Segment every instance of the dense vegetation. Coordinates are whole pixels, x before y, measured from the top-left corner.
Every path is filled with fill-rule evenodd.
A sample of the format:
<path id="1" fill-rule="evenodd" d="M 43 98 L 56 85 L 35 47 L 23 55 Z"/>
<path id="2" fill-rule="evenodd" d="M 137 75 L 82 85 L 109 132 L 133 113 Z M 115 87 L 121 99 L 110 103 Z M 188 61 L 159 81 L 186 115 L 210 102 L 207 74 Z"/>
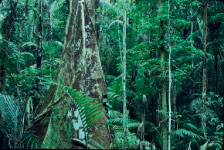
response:
<path id="1" fill-rule="evenodd" d="M 160 149 L 167 150 L 198 149 L 202 150 L 211 149 L 223 149 L 223 131 L 224 63 L 224 1 L 220 0 L 36 0 L 0 0 L 0 131 L 1 148 L 76 148 L 78 147 L 104 149 Z"/>

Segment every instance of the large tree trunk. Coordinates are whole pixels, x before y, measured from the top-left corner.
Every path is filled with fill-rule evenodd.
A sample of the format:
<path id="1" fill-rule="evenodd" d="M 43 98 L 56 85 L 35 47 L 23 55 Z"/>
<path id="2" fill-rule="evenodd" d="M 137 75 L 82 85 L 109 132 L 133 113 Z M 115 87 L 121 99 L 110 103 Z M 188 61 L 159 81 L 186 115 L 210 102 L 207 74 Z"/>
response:
<path id="1" fill-rule="evenodd" d="M 61 84 L 72 87 L 78 91 L 82 91 L 89 96 L 97 99 L 97 101 L 102 102 L 102 97 L 106 90 L 105 83 L 98 50 L 97 46 L 95 29 L 94 28 L 94 23 L 91 16 L 95 15 L 89 13 L 89 7 L 95 0 L 91 0 L 84 2 L 84 6 L 85 27 L 84 31 L 86 36 L 83 37 L 82 19 L 81 10 L 81 4 L 76 0 L 72 0 L 70 4 L 70 13 L 67 25 L 63 53 L 61 63 L 56 75 L 55 81 Z M 43 140 L 42 147 L 45 148 L 78 148 L 76 147 L 72 147 L 72 138 L 75 138 L 81 140 L 85 139 L 82 123 L 81 125 L 77 109 L 70 99 L 59 87 L 51 86 L 49 90 L 48 94 L 46 98 L 42 103 L 42 110 L 51 104 L 58 101 L 58 104 L 53 108 L 49 122 L 46 118 L 46 123 L 42 122 L 38 127 L 42 129 L 39 134 Z M 106 118 L 104 117 L 99 120 L 96 125 L 88 135 L 88 140 L 90 144 L 93 140 L 97 142 L 105 148 L 109 147 L 110 140 L 109 135 L 109 131 L 107 127 L 104 123 L 106 123 Z"/>

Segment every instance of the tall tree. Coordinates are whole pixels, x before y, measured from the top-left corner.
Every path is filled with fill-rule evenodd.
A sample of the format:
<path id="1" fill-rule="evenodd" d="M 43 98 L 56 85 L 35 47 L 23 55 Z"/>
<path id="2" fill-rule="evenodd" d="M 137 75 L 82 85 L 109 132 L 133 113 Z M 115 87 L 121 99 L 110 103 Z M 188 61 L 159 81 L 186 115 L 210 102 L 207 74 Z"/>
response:
<path id="1" fill-rule="evenodd" d="M 203 64 L 202 81 L 202 102 L 203 106 L 202 121 L 202 125 L 203 129 L 204 137 L 206 137 L 206 106 L 207 84 L 207 71 L 206 54 L 206 49 L 207 45 L 206 41 L 207 37 L 207 0 L 204 0 L 204 4 L 202 5 L 204 5 L 203 20 L 203 48 L 202 46 L 204 55 L 203 58 Z"/>
<path id="2" fill-rule="evenodd" d="M 49 21 L 48 28 L 49 32 L 48 39 L 49 40 L 48 45 L 49 46 L 51 45 L 53 41 L 52 42 L 53 37 L 53 33 L 52 20 L 52 12 L 54 9 L 55 3 L 57 2 L 51 2 L 53 3 L 48 2 L 48 23 Z M 50 79 L 52 79 L 52 53 L 51 50 L 49 56 L 50 54 Z"/>
<path id="3" fill-rule="evenodd" d="M 164 23 L 162 15 L 163 15 L 163 0 L 159 0 L 159 7 L 160 23 L 159 22 L 160 29 L 160 43 L 161 41 L 160 48 L 160 53 L 161 69 L 161 73 L 162 85 L 161 89 L 162 107 L 162 112 L 163 110 L 162 119 L 161 128 L 162 128 L 163 146 L 163 150 L 167 150 L 167 135 L 168 137 L 167 130 L 167 98 L 166 93 L 167 95 L 166 88 L 166 78 L 165 61 L 165 54 L 164 37 Z"/>
<path id="4" fill-rule="evenodd" d="M 43 49 L 43 0 L 40 0 L 39 5 L 39 16 L 38 31 L 38 43 L 37 56 L 36 60 L 37 66 L 37 68 L 41 68 L 42 57 Z"/>
<path id="5" fill-rule="evenodd" d="M 19 35 L 19 54 L 21 52 L 22 40 L 23 31 L 24 27 L 25 21 L 27 10 L 28 4 L 28 0 L 26 0 L 24 8 L 23 17 L 21 23 Z"/>
<path id="6" fill-rule="evenodd" d="M 127 103 L 126 100 L 126 27 L 127 23 L 126 20 L 127 22 L 126 13 L 126 0 L 124 0 L 123 3 L 123 15 L 124 13 L 123 18 L 123 50 L 122 65 L 122 76 L 123 92 L 123 122 L 124 132 L 127 132 L 125 131 L 126 129 L 126 108 L 127 110 L 126 106 L 127 108 L 126 103 Z"/>
<path id="7" fill-rule="evenodd" d="M 93 17 L 95 13 L 89 13 L 89 9 L 95 10 L 93 3 L 95 2 L 95 0 L 81 1 L 72 0 L 70 3 L 70 12 L 67 25 L 61 64 L 55 77 L 55 81 L 61 84 L 72 87 L 78 91 L 82 91 L 89 96 L 97 99 L 97 101 L 102 102 L 103 95 L 106 91 L 105 83 L 98 50 L 97 45 Z M 44 127 L 40 134 L 42 141 L 42 148 L 72 148 L 72 138 L 74 139 L 84 140 L 85 136 L 82 124 L 80 122 L 79 115 L 76 107 L 69 97 L 65 95 L 61 89 L 51 85 L 46 99 L 41 102 L 42 108 L 41 112 L 45 112 L 46 108 L 53 103 L 58 103 L 52 111 L 50 119 L 45 123 L 37 125 L 36 128 Z M 105 148 L 109 147 L 110 138 L 108 129 L 106 125 L 106 118 L 104 117 L 99 120 L 97 124 L 88 135 L 88 139 L 89 143 L 96 141 Z M 83 4 L 84 10 L 81 8 Z"/>
<path id="8" fill-rule="evenodd" d="M 168 66 L 169 70 L 169 84 L 168 99 L 168 109 L 169 107 L 168 112 L 169 112 L 168 114 L 169 118 L 168 125 L 168 150 L 172 149 L 171 148 L 171 129 L 172 125 L 171 118 L 172 117 L 171 114 L 172 111 L 171 106 L 171 93 L 172 79 L 171 64 L 171 55 L 172 51 L 170 43 L 170 27 L 171 29 L 170 24 L 170 0 L 168 0 L 168 18 L 169 16 L 168 21 L 168 40 L 169 56 L 168 64 L 169 68 Z"/>

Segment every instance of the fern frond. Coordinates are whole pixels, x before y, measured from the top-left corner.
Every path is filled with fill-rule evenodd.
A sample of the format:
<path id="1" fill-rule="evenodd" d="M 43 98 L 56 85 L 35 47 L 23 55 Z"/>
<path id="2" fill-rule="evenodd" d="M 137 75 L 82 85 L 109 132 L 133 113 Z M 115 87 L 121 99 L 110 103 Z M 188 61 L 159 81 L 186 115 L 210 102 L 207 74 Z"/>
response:
<path id="1" fill-rule="evenodd" d="M 174 130 L 173 134 L 178 136 L 183 137 L 187 136 L 195 139 L 203 139 L 203 137 L 202 136 L 195 133 L 191 131 L 184 129 L 179 129 L 175 131 Z"/>
<path id="2" fill-rule="evenodd" d="M 125 121 L 128 129 L 135 128 L 137 128 L 140 124 L 137 120 L 131 119 L 126 118 Z M 118 125 L 115 127 L 119 126 L 122 126 L 123 124 L 123 122 L 124 118 L 115 118 L 113 119 L 109 119 L 108 122 L 111 126 Z"/>
<path id="3" fill-rule="evenodd" d="M 95 99 L 88 96 L 87 96 L 81 92 L 77 92 L 76 90 L 71 87 L 66 86 L 50 81 L 46 81 L 50 84 L 56 85 L 63 89 L 65 93 L 67 93 L 76 106 L 79 112 L 84 128 L 86 131 L 87 132 L 93 127 L 94 127 L 97 120 L 98 120 L 102 117 L 106 116 L 104 109 L 103 111 L 103 107 L 102 103 L 96 102 L 95 103 Z"/>
<path id="4" fill-rule="evenodd" d="M 198 127 L 197 127 L 193 124 L 189 123 L 185 123 L 184 125 L 183 123 L 183 127 L 187 129 L 187 128 L 193 131 L 198 131 Z"/>
<path id="5" fill-rule="evenodd" d="M 108 99 L 111 100 L 115 100 L 119 102 L 123 102 L 123 100 L 121 96 L 117 95 L 117 94 L 112 92 L 108 92 Z"/>
<path id="6" fill-rule="evenodd" d="M 70 97 L 72 101 L 76 106 L 80 116 L 86 137 L 86 146 L 88 149 L 88 141 L 87 137 L 88 131 L 89 131 L 96 125 L 96 121 L 100 119 L 102 117 L 106 116 L 102 103 L 96 102 L 95 103 L 95 99 L 88 96 L 87 96 L 81 92 L 76 91 L 76 90 L 71 87 L 62 85 L 58 83 L 50 81 L 49 81 L 46 79 L 42 78 L 41 80 L 46 81 L 45 83 L 55 85 L 63 89 L 65 93 L 67 93 L 69 97 Z"/>

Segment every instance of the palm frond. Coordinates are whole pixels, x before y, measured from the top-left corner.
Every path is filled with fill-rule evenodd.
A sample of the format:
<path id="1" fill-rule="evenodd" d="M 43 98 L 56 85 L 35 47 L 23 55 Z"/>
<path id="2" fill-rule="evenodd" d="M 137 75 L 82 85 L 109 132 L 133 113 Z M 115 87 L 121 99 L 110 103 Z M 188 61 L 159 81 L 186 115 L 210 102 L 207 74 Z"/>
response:
<path id="1" fill-rule="evenodd" d="M 3 118 L 3 119 L 10 128 L 14 128 L 14 130 L 16 126 L 17 128 L 17 120 L 19 112 L 19 107 L 18 100 L 16 99 L 12 96 L 1 94 L 0 95 L 0 112 Z"/>
<path id="2" fill-rule="evenodd" d="M 121 16 L 123 16 L 123 14 L 122 10 L 121 10 L 113 5 L 105 1 L 101 0 L 100 1 L 100 5 L 106 7 L 106 8 L 111 10 L 115 12 L 117 14 Z"/>
<path id="3" fill-rule="evenodd" d="M 118 26 L 121 28 L 123 28 L 123 22 L 120 20 L 115 20 L 111 22 L 108 26 L 107 30 L 109 31 L 113 28 L 116 28 L 114 29 L 118 28 Z M 127 24 L 127 29 L 130 29 L 132 31 L 137 32 L 136 29 L 135 29 L 129 24 Z"/>
<path id="4" fill-rule="evenodd" d="M 24 42 L 22 45 L 22 49 L 24 49 L 26 47 L 37 47 L 37 45 L 35 43 L 31 42 Z"/>

